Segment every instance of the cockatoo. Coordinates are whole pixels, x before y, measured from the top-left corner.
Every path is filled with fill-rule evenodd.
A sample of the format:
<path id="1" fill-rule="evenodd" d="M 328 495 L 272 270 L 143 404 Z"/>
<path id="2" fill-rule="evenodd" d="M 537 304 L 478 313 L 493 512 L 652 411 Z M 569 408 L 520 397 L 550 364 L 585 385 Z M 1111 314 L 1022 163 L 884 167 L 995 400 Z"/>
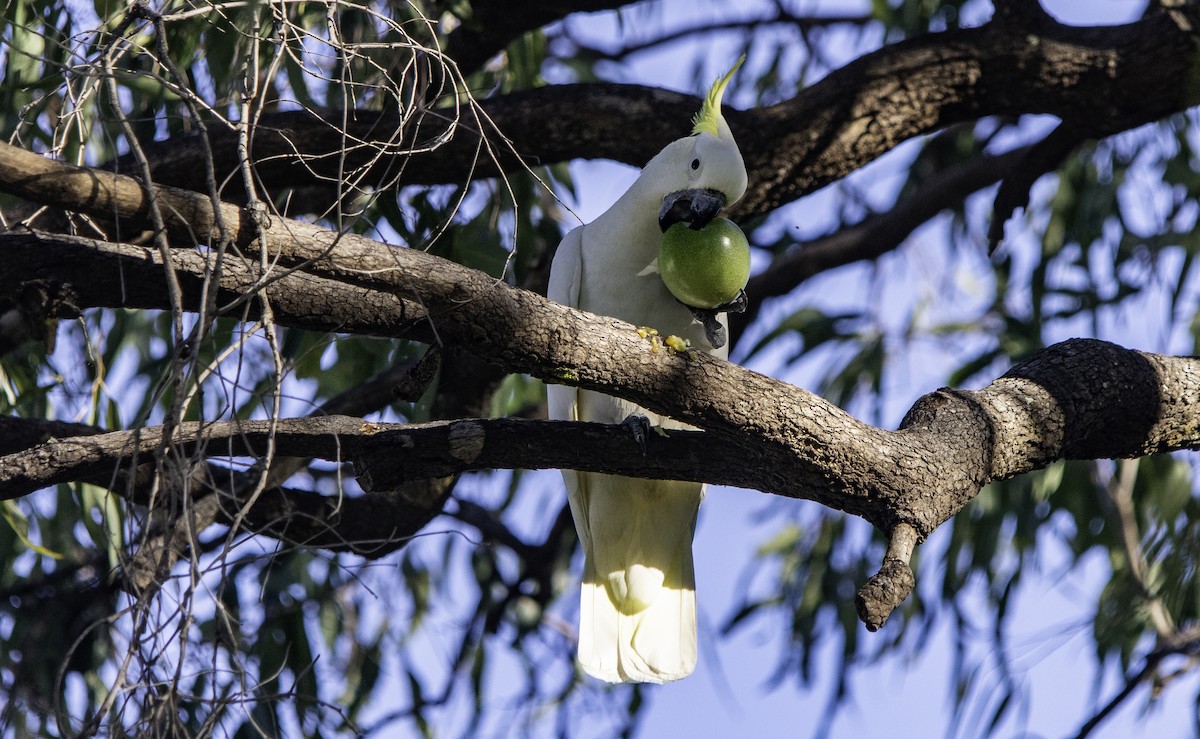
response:
<path id="1" fill-rule="evenodd" d="M 705 485 L 692 482 L 662 481 L 562 470 L 572 513 L 585 556 L 577 659 L 586 673 L 609 682 L 669 682 L 692 673 L 697 660 L 695 580 L 691 545 Z M 562 240 L 552 263 L 548 292 L 549 299 L 689 341 L 692 348 L 726 359 L 723 313 L 718 332 L 711 314 L 705 322 L 667 290 L 657 270 L 657 257 L 663 230 L 681 220 L 698 230 L 745 193 L 747 178 L 744 161 L 720 109 L 723 92 L 744 58 L 714 83 L 693 123 L 693 134 L 669 144 L 646 164 L 636 181 L 608 210 L 590 223 L 571 230 Z M 552 419 L 621 423 L 631 419 L 665 429 L 691 428 L 625 400 L 563 385 L 548 385 L 549 414 Z"/>

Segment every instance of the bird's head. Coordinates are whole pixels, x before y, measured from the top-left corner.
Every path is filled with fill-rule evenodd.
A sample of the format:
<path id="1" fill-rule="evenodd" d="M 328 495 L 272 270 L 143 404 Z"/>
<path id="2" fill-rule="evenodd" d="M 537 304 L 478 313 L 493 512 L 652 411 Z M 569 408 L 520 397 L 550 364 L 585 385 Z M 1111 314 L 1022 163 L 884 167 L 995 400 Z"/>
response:
<path id="1" fill-rule="evenodd" d="M 659 225 L 664 231 L 675 222 L 686 222 L 693 229 L 701 229 L 723 208 L 739 200 L 746 193 L 747 177 L 744 162 L 728 125 L 721 112 L 721 102 L 725 88 L 744 60 L 744 55 L 727 73 L 712 85 L 700 110 L 694 118 L 692 135 L 669 144 L 652 162 L 656 176 L 661 177 L 668 187 L 659 212 Z"/>

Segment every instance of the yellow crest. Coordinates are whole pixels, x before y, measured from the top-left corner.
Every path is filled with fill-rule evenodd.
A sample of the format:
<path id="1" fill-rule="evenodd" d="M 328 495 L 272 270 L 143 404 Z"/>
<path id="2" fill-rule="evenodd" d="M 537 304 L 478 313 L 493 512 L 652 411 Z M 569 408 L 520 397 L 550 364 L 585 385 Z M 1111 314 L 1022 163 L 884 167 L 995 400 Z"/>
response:
<path id="1" fill-rule="evenodd" d="M 725 90 L 733 75 L 745 60 L 747 56 L 743 55 L 725 75 L 714 82 L 708 93 L 700 111 L 693 117 L 693 134 L 708 133 L 719 137 L 718 121 L 720 117 L 721 101 Z"/>

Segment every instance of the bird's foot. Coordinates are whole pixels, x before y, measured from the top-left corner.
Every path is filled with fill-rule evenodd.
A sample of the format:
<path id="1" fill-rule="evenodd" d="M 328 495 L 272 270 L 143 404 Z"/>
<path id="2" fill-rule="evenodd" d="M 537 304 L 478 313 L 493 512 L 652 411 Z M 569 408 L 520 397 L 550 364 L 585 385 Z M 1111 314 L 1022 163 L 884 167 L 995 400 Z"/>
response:
<path id="1" fill-rule="evenodd" d="M 744 289 L 738 291 L 738 294 L 731 301 L 714 309 L 716 312 L 737 313 L 742 313 L 746 311 L 748 306 L 748 298 Z"/>
<path id="2" fill-rule="evenodd" d="M 722 312 L 720 308 L 714 309 L 705 309 L 690 307 L 691 312 L 696 320 L 702 323 L 709 344 L 716 349 L 723 347 L 727 341 L 727 331 L 725 327 L 720 321 L 718 315 Z"/>
<path id="3" fill-rule="evenodd" d="M 635 413 L 625 418 L 620 424 L 626 427 L 630 432 L 640 449 L 643 456 L 646 455 L 647 434 L 654 428 L 647 416 Z"/>

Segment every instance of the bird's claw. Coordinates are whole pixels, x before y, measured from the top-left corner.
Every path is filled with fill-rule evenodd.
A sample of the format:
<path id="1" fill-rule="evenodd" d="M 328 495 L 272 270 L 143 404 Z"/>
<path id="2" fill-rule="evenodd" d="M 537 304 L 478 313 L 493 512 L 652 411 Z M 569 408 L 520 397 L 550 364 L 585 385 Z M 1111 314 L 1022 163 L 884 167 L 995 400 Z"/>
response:
<path id="1" fill-rule="evenodd" d="M 690 309 L 694 317 L 703 325 L 708 342 L 716 349 L 723 347 L 727 341 L 727 330 L 718 318 L 721 308 L 713 309 L 704 309 L 691 307 Z"/>
<path id="2" fill-rule="evenodd" d="M 738 291 L 738 294 L 731 301 L 714 309 L 716 312 L 737 313 L 743 313 L 747 310 L 748 304 L 748 298 L 744 289 Z"/>
<path id="3" fill-rule="evenodd" d="M 644 415 L 634 413 L 630 415 L 623 420 L 621 425 L 626 427 L 630 432 L 634 440 L 638 445 L 644 457 L 646 453 L 647 435 L 653 428 L 648 418 Z"/>
<path id="4" fill-rule="evenodd" d="M 726 327 L 720 323 L 718 316 L 722 313 L 742 313 L 746 311 L 748 306 L 748 299 L 744 289 L 738 291 L 737 295 L 729 302 L 711 309 L 697 308 L 692 306 L 688 306 L 695 319 L 703 325 L 707 339 L 712 346 L 719 349 L 727 343 L 728 335 Z"/>

